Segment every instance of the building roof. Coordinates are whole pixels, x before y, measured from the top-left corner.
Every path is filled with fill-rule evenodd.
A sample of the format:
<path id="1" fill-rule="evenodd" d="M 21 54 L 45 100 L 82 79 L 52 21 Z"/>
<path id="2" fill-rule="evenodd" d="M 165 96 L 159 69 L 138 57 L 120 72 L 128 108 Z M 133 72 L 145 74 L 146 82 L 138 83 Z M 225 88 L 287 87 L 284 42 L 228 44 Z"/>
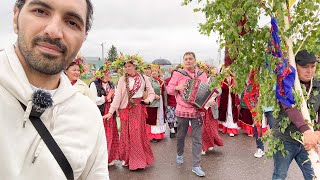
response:
<path id="1" fill-rule="evenodd" d="M 86 62 L 91 65 L 92 65 L 91 69 L 93 69 L 97 70 L 101 67 L 102 67 L 104 62 L 103 60 L 102 62 L 100 57 L 84 57 L 85 62 Z"/>

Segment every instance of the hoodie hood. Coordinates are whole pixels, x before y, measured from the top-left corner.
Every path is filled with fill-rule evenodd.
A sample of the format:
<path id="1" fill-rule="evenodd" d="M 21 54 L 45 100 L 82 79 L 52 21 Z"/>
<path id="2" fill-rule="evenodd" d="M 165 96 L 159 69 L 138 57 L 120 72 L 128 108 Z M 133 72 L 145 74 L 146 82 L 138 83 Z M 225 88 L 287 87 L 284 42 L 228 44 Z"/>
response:
<path id="1" fill-rule="evenodd" d="M 1 61 L 0 72 L 9 72 L 7 73 L 0 73 L 0 84 L 17 99 L 24 104 L 27 105 L 31 99 L 33 91 L 31 85 L 28 80 L 24 70 L 16 54 L 14 44 L 0 52 L 0 57 Z M 65 101 L 76 93 L 76 92 L 65 75 L 61 72 L 60 78 L 60 82 L 56 92 L 53 97 L 53 106 L 57 105 Z"/>

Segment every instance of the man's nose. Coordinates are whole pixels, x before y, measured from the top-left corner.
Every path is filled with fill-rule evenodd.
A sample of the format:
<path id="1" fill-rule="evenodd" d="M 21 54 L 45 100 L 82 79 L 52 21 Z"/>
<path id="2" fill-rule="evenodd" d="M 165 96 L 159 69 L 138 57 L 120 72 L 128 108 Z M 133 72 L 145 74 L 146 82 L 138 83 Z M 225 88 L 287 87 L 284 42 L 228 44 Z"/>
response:
<path id="1" fill-rule="evenodd" d="M 49 35 L 52 39 L 62 39 L 63 35 L 63 20 L 62 22 L 61 18 L 57 17 L 53 17 L 48 23 L 46 27 L 45 28 L 44 33 Z"/>

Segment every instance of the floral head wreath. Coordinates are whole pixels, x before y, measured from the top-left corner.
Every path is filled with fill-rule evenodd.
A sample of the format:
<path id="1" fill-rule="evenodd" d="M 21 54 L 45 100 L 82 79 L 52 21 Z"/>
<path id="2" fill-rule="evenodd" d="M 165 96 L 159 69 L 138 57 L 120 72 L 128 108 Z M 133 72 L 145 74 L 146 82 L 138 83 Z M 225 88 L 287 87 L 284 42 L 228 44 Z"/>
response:
<path id="1" fill-rule="evenodd" d="M 102 78 L 104 76 L 104 72 L 109 70 L 112 69 L 112 64 L 108 61 L 106 61 L 100 69 L 95 72 L 95 78 L 99 79 L 97 78 Z"/>
<path id="2" fill-rule="evenodd" d="M 72 61 L 79 66 L 80 72 L 80 76 L 84 75 L 87 71 L 86 66 L 86 62 L 84 61 L 84 57 L 82 57 L 82 56 L 78 54 L 74 60 Z"/>
<path id="3" fill-rule="evenodd" d="M 118 57 L 116 61 L 114 61 L 112 65 L 114 65 L 112 66 L 118 69 L 122 69 L 127 62 L 129 62 L 133 64 L 137 67 L 138 70 L 142 70 L 141 69 L 144 65 L 144 64 L 141 57 L 137 55 L 131 55 L 127 54 L 123 55 L 125 54 L 120 53 L 120 57 Z"/>
<path id="4" fill-rule="evenodd" d="M 143 70 L 150 69 L 151 69 L 151 65 L 146 63 L 143 63 L 141 66 Z"/>
<path id="5" fill-rule="evenodd" d="M 179 64 L 175 66 L 175 69 L 179 70 L 177 69 L 183 69 L 185 67 L 181 64 Z"/>
<path id="6" fill-rule="evenodd" d="M 157 64 L 152 64 L 150 65 L 153 70 L 155 68 L 160 69 L 161 66 Z"/>
<path id="7" fill-rule="evenodd" d="M 213 66 L 205 63 L 203 63 L 199 61 L 198 60 L 197 65 L 200 69 L 206 71 L 204 72 L 208 73 L 208 77 L 209 76 L 213 75 L 217 73 L 216 70 L 217 69 Z"/>

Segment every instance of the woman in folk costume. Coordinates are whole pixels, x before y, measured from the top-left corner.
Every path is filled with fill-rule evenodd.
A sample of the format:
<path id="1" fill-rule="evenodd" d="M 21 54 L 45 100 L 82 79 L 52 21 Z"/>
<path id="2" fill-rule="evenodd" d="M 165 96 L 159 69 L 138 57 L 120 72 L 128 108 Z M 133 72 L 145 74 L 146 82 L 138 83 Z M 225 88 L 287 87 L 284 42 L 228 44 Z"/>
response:
<path id="1" fill-rule="evenodd" d="M 153 102 L 147 108 L 148 117 L 147 117 L 146 121 L 147 125 L 147 129 L 148 139 L 155 143 L 161 140 L 162 139 L 164 139 L 164 135 L 166 130 L 166 126 L 164 118 L 164 100 L 166 99 L 165 92 L 165 88 L 164 81 L 160 79 L 160 72 L 161 70 L 159 65 L 152 65 L 151 68 L 151 76 L 149 79 L 154 90 L 155 94 L 155 98 Z"/>
<path id="2" fill-rule="evenodd" d="M 253 137 L 254 133 L 254 120 L 255 116 L 253 116 L 257 113 L 251 111 L 256 105 L 256 104 L 258 100 L 259 88 L 255 82 L 254 84 L 254 81 L 255 71 L 252 70 L 248 78 L 246 87 L 241 96 L 240 107 L 240 112 L 239 117 L 238 126 L 245 131 L 248 135 L 248 136 Z M 262 123 L 262 132 L 264 132 L 268 130 L 267 125 L 265 120 L 263 118 Z"/>
<path id="3" fill-rule="evenodd" d="M 229 74 L 222 83 L 221 86 L 222 92 L 220 97 L 219 116 L 219 127 L 222 131 L 222 133 L 226 133 L 230 135 L 230 137 L 232 137 L 238 134 L 238 127 L 237 123 L 238 117 L 238 109 L 239 99 L 237 95 L 231 92 L 231 88 L 235 85 L 234 76 L 233 74 Z"/>
<path id="4" fill-rule="evenodd" d="M 139 74 L 137 70 L 142 62 L 141 58 L 138 56 L 122 55 L 112 64 L 117 67 L 124 67 L 125 74 L 119 78 L 117 87 L 114 98 L 108 113 L 103 117 L 107 119 L 111 118 L 114 112 L 118 110 L 121 122 L 120 139 L 119 159 L 123 161 L 123 166 L 129 166 L 130 170 L 144 169 L 148 165 L 153 164 L 154 159 L 150 144 L 147 137 L 146 128 L 146 119 L 147 115 L 146 106 L 150 104 L 155 99 L 154 91 L 147 76 Z M 143 99 L 144 90 L 148 93 L 146 99 Z"/>
<path id="5" fill-rule="evenodd" d="M 88 85 L 81 80 L 80 81 L 81 74 L 82 76 L 85 72 L 84 62 L 82 57 L 77 57 L 75 60 L 70 63 L 67 67 L 64 72 L 70 81 L 73 86 L 74 87 L 75 87 L 77 91 L 86 96 L 90 97 L 90 94 Z"/>
<path id="6" fill-rule="evenodd" d="M 165 111 L 166 115 L 165 117 L 167 122 L 170 129 L 170 138 L 174 138 L 176 136 L 177 130 L 177 119 L 175 111 L 177 103 L 176 104 L 176 99 L 174 95 L 167 94 L 167 98 L 165 102 Z M 173 74 L 174 70 L 172 69 L 170 73 L 171 73 L 171 76 L 166 79 L 165 80 L 165 86 L 168 86 L 169 81 L 170 82 L 172 74 Z M 180 69 L 176 68 L 176 69 L 180 70 L 181 68 Z"/>
<path id="7" fill-rule="evenodd" d="M 109 111 L 110 106 L 113 99 L 115 88 L 108 71 L 111 67 L 109 63 L 105 63 L 100 69 L 101 70 L 96 71 L 95 76 L 96 80 L 90 83 L 90 88 L 91 98 L 97 105 L 100 111 L 102 116 L 106 115 Z M 116 118 L 115 114 L 109 119 L 103 121 L 104 125 L 107 143 L 108 156 L 108 160 L 109 166 L 114 165 L 115 160 L 119 159 L 119 136 L 117 126 Z"/>
<path id="8" fill-rule="evenodd" d="M 147 65 L 144 69 L 144 72 L 146 76 L 151 77 L 152 71 L 151 69 L 151 65 Z"/>
<path id="9" fill-rule="evenodd" d="M 241 96 L 240 105 L 239 121 L 237 122 L 238 126 L 246 132 L 248 136 L 252 137 L 254 133 L 254 128 L 253 118 L 251 113 L 244 101 L 244 95 L 245 91 L 244 91 Z"/>
<path id="10" fill-rule="evenodd" d="M 208 102 L 205 106 L 205 116 L 202 128 L 202 155 L 205 155 L 207 150 L 213 150 L 213 147 L 217 145 L 218 146 L 222 146 L 224 145 L 223 141 L 218 132 L 218 117 L 219 119 L 218 112 L 218 105 L 216 101 L 216 98 L 220 95 L 222 91 L 220 87 L 218 87 L 213 90 L 214 92 Z M 198 65 L 200 69 L 201 69 L 208 74 L 209 78 L 208 79 L 208 83 L 210 84 L 215 81 L 214 80 L 215 75 L 216 71 L 215 68 L 207 64 L 199 63 Z"/>

